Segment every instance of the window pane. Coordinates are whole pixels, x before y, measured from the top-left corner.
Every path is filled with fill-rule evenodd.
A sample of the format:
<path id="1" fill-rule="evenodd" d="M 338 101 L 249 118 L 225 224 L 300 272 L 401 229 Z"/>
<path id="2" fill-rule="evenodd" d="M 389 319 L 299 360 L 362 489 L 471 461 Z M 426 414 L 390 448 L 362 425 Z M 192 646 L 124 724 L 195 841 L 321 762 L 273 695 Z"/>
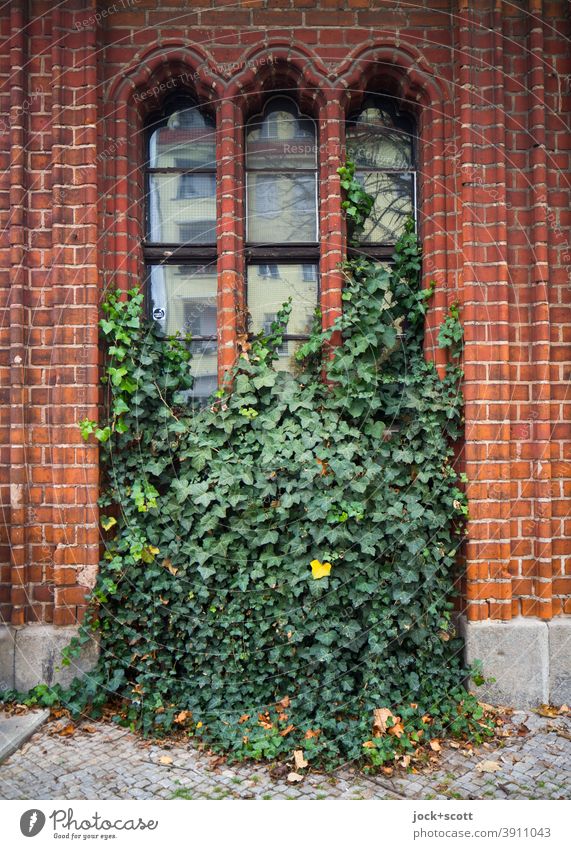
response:
<path id="1" fill-rule="evenodd" d="M 248 266 L 248 307 L 251 317 L 251 331 L 256 333 L 262 330 L 269 332 L 272 323 L 283 304 L 292 297 L 292 310 L 286 330 L 288 335 L 300 335 L 307 336 L 311 331 L 315 311 L 318 301 L 318 284 L 317 265 L 311 264 L 314 272 L 311 276 L 308 272 L 309 264 L 287 264 L 283 263 L 272 266 L 257 264 Z M 280 355 L 279 368 L 289 370 L 293 367 L 292 357 L 299 345 L 298 341 L 285 341 L 279 351 Z M 277 274 L 268 274 L 267 269 L 276 269 Z"/>
<path id="2" fill-rule="evenodd" d="M 247 177 L 248 231 L 248 242 L 264 243 L 313 242 L 317 241 L 316 188 L 316 176 L 303 174 L 273 174 L 251 173 Z"/>
<path id="3" fill-rule="evenodd" d="M 201 407 L 211 395 L 218 388 L 217 367 L 217 342 L 208 343 L 211 347 L 205 351 L 203 347 L 206 343 L 200 342 L 193 342 L 190 346 L 193 358 L 191 362 L 191 372 L 194 378 L 193 388 L 189 394 L 189 401 Z"/>
<path id="4" fill-rule="evenodd" d="M 149 238 L 150 242 L 175 243 L 213 244 L 216 240 L 216 183 L 214 174 L 155 174 L 149 174 Z"/>
<path id="5" fill-rule="evenodd" d="M 150 267 L 151 315 L 159 324 L 164 333 L 171 335 L 184 335 L 191 332 L 195 336 L 216 336 L 217 276 L 215 267 L 192 265 L 158 265 Z"/>
<path id="6" fill-rule="evenodd" d="M 377 107 L 371 107 L 364 110 L 354 122 L 350 122 L 347 129 L 347 145 L 348 157 L 353 160 L 358 168 L 369 169 L 411 169 L 413 160 L 412 136 L 410 132 L 401 127 L 395 126 L 395 122 L 387 110 Z"/>
<path id="7" fill-rule="evenodd" d="M 152 133 L 149 144 L 149 168 L 203 168 L 214 170 L 216 161 L 215 140 L 215 123 L 210 117 L 202 114 L 196 106 L 173 113 L 165 126 L 159 128 Z"/>
<path id="8" fill-rule="evenodd" d="M 366 243 L 387 244 L 392 244 L 397 241 L 404 231 L 404 225 L 407 217 L 413 215 L 414 208 L 413 193 L 413 175 L 409 173 L 392 173 L 371 172 L 357 175 L 364 188 L 375 198 L 374 206 L 364 232 L 362 241 Z"/>
<path id="9" fill-rule="evenodd" d="M 270 102 L 264 115 L 250 122 L 246 136 L 246 167 L 250 169 L 262 169 L 277 170 L 314 169 L 316 165 L 316 132 L 313 120 L 298 116 L 297 105 L 286 99 L 276 99 Z"/>
<path id="10" fill-rule="evenodd" d="M 185 265 L 156 265 L 149 268 L 150 286 L 151 314 L 163 332 L 169 335 L 184 335 L 190 332 L 193 337 L 204 336 L 213 338 L 194 341 L 189 344 L 192 352 L 191 372 L 195 378 L 193 390 L 189 395 L 189 401 L 201 404 L 217 387 L 217 274 L 214 266 Z"/>

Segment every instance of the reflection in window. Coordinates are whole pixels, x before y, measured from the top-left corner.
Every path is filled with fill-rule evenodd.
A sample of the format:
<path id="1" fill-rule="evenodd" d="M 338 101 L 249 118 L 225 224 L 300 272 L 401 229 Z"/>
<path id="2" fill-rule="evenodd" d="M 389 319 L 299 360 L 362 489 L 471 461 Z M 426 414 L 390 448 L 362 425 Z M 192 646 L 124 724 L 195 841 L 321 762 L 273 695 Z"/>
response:
<path id="1" fill-rule="evenodd" d="M 149 135 L 148 178 L 148 238 L 151 243 L 173 244 L 180 241 L 195 244 L 214 244 L 216 240 L 216 167 L 215 126 L 213 119 L 201 112 L 196 105 L 173 112 L 167 120 Z M 181 237 L 182 227 L 186 228 L 186 238 Z"/>
<path id="2" fill-rule="evenodd" d="M 251 318 L 251 330 L 255 333 L 260 331 L 269 332 L 271 325 L 283 304 L 291 297 L 292 309 L 287 326 L 283 344 L 280 348 L 280 361 L 277 367 L 283 370 L 293 370 L 293 356 L 300 343 L 310 335 L 318 296 L 318 281 L 317 264 L 281 263 L 276 266 L 277 273 L 269 278 L 265 271 L 268 267 L 261 264 L 251 264 L 248 269 L 248 305 Z"/>
<path id="3" fill-rule="evenodd" d="M 214 266 L 162 264 L 149 266 L 149 285 L 151 314 L 163 332 L 168 335 L 183 337 L 190 333 L 192 338 L 189 344 L 193 355 L 192 372 L 195 380 L 191 398 L 197 402 L 203 401 L 216 389 L 217 381 L 217 274 Z"/>
<path id="4" fill-rule="evenodd" d="M 264 113 L 249 122 L 246 134 L 247 202 L 247 238 L 250 243 L 314 243 L 318 240 L 317 223 L 317 184 L 316 129 L 312 119 L 299 115 L 296 104 L 286 98 L 277 97 L 269 102 Z"/>
<path id="5" fill-rule="evenodd" d="M 375 97 L 367 100 L 361 112 L 349 119 L 347 127 L 347 156 L 355 162 L 358 177 L 365 188 L 375 199 L 373 210 L 362 237 L 362 242 L 373 245 L 393 245 L 403 232 L 405 220 L 414 213 L 415 199 L 415 185 L 413 127 L 412 121 L 406 116 L 398 114 L 393 105 Z"/>

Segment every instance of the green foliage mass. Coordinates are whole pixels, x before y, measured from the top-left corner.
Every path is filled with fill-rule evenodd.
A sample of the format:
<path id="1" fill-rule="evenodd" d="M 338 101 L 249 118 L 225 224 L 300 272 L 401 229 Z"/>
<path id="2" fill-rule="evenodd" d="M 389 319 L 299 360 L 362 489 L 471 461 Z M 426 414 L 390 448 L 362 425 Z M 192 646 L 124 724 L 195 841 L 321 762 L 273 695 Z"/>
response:
<path id="1" fill-rule="evenodd" d="M 107 299 L 101 327 L 110 352 L 106 376 L 111 414 L 105 428 L 88 421 L 81 424 L 85 437 L 100 439 L 106 475 L 102 525 L 110 531 L 82 641 L 95 629 L 102 649 L 98 666 L 86 682 L 76 682 L 61 698 L 76 711 L 114 699 L 120 721 L 154 734 L 181 727 L 236 757 L 276 757 L 302 747 L 307 758 L 327 767 L 355 757 L 379 765 L 433 736 L 486 734 L 480 706 L 462 687 L 461 645 L 451 624 L 453 580 L 466 503 L 452 465 L 451 443 L 460 433 L 462 401 L 458 388 L 458 319 L 449 317 L 447 342 L 452 362 L 442 380 L 423 354 L 423 325 L 428 293 L 419 290 L 420 253 L 411 225 L 397 246 L 391 268 L 355 258 L 345 263 L 344 314 L 328 333 L 317 329 L 299 354 L 296 375 L 274 369 L 290 306 L 285 304 L 268 336 L 259 335 L 237 361 L 230 380 L 205 409 L 191 409 L 186 400 L 191 383 L 186 342 L 162 337 L 142 316 L 142 296 L 134 290 L 124 299 L 114 292 Z M 372 710 L 386 707 L 402 720 L 405 734 L 371 737 Z M 357 228 L 369 203 L 349 173 Z M 330 575 L 314 579 L 311 562 L 331 563 Z M 335 331 L 343 342 L 332 351 L 326 344 Z"/>

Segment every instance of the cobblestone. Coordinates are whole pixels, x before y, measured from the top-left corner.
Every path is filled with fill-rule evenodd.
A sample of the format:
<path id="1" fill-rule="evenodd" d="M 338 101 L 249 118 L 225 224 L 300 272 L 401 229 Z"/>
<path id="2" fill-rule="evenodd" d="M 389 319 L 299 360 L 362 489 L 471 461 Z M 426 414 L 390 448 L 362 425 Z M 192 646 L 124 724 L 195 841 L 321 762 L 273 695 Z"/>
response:
<path id="1" fill-rule="evenodd" d="M 60 737 L 50 733 L 50 723 L 44 726 L 0 767 L 0 799 L 311 799 L 487 799 L 571 799 L 571 717 L 546 719 L 529 712 L 515 712 L 512 719 L 515 727 L 523 723 L 530 729 L 527 735 L 508 737 L 503 742 L 469 752 L 444 746 L 441 759 L 430 772 L 408 773 L 400 771 L 391 776 L 369 776 L 347 766 L 330 775 L 309 772 L 301 784 L 291 785 L 284 779 L 272 779 L 267 765 L 246 764 L 212 767 L 212 759 L 189 744 L 175 743 L 150 743 L 124 729 L 105 723 L 89 723 L 95 733 L 76 732 L 72 737 Z M 492 773 L 478 771 L 478 764 L 485 760 L 499 762 L 500 769 Z M 171 764 L 160 763 L 164 754 L 173 760 Z"/>

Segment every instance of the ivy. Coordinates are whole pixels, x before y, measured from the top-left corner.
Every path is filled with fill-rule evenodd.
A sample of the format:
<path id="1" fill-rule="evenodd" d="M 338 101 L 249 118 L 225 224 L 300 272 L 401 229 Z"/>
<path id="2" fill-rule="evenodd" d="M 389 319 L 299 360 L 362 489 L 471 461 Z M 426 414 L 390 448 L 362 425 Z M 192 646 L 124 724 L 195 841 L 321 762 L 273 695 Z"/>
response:
<path id="1" fill-rule="evenodd" d="M 67 661 L 95 631 L 100 642 L 100 661 L 90 677 L 54 694 L 76 713 L 88 708 L 96 715 L 105 703 L 115 704 L 117 721 L 156 735 L 178 727 L 236 758 L 276 758 L 302 748 L 308 760 L 327 768 L 353 758 L 377 767 L 445 733 L 479 739 L 490 731 L 476 700 L 463 687 L 462 647 L 452 623 L 454 577 L 467 505 L 452 463 L 452 441 L 460 435 L 462 407 L 457 363 L 451 364 L 442 380 L 423 354 L 424 318 L 430 293 L 419 290 L 420 254 L 412 225 L 408 225 L 389 268 L 358 258 L 345 262 L 344 313 L 326 334 L 317 319 L 310 341 L 300 349 L 295 375 L 275 370 L 291 304 L 285 304 L 269 332 L 246 342 L 226 384 L 201 411 L 189 407 L 189 349 L 186 340 L 164 337 L 144 318 L 140 292 L 107 295 L 101 327 L 109 355 L 104 377 L 110 414 L 104 427 L 88 420 L 80 424 L 84 438 L 100 440 L 106 481 L 101 504 L 107 541 L 86 623 L 69 650 Z M 350 162 L 340 172 L 353 238 L 361 231 L 373 201 L 356 182 Z M 383 734 L 372 736 L 373 710 L 389 708 L 396 722 Z M 462 338 L 457 314 L 450 313 L 441 332 L 442 346 Z M 338 331 L 343 342 L 330 354 L 326 342 Z M 28 698 L 43 701 L 38 690 Z"/>

